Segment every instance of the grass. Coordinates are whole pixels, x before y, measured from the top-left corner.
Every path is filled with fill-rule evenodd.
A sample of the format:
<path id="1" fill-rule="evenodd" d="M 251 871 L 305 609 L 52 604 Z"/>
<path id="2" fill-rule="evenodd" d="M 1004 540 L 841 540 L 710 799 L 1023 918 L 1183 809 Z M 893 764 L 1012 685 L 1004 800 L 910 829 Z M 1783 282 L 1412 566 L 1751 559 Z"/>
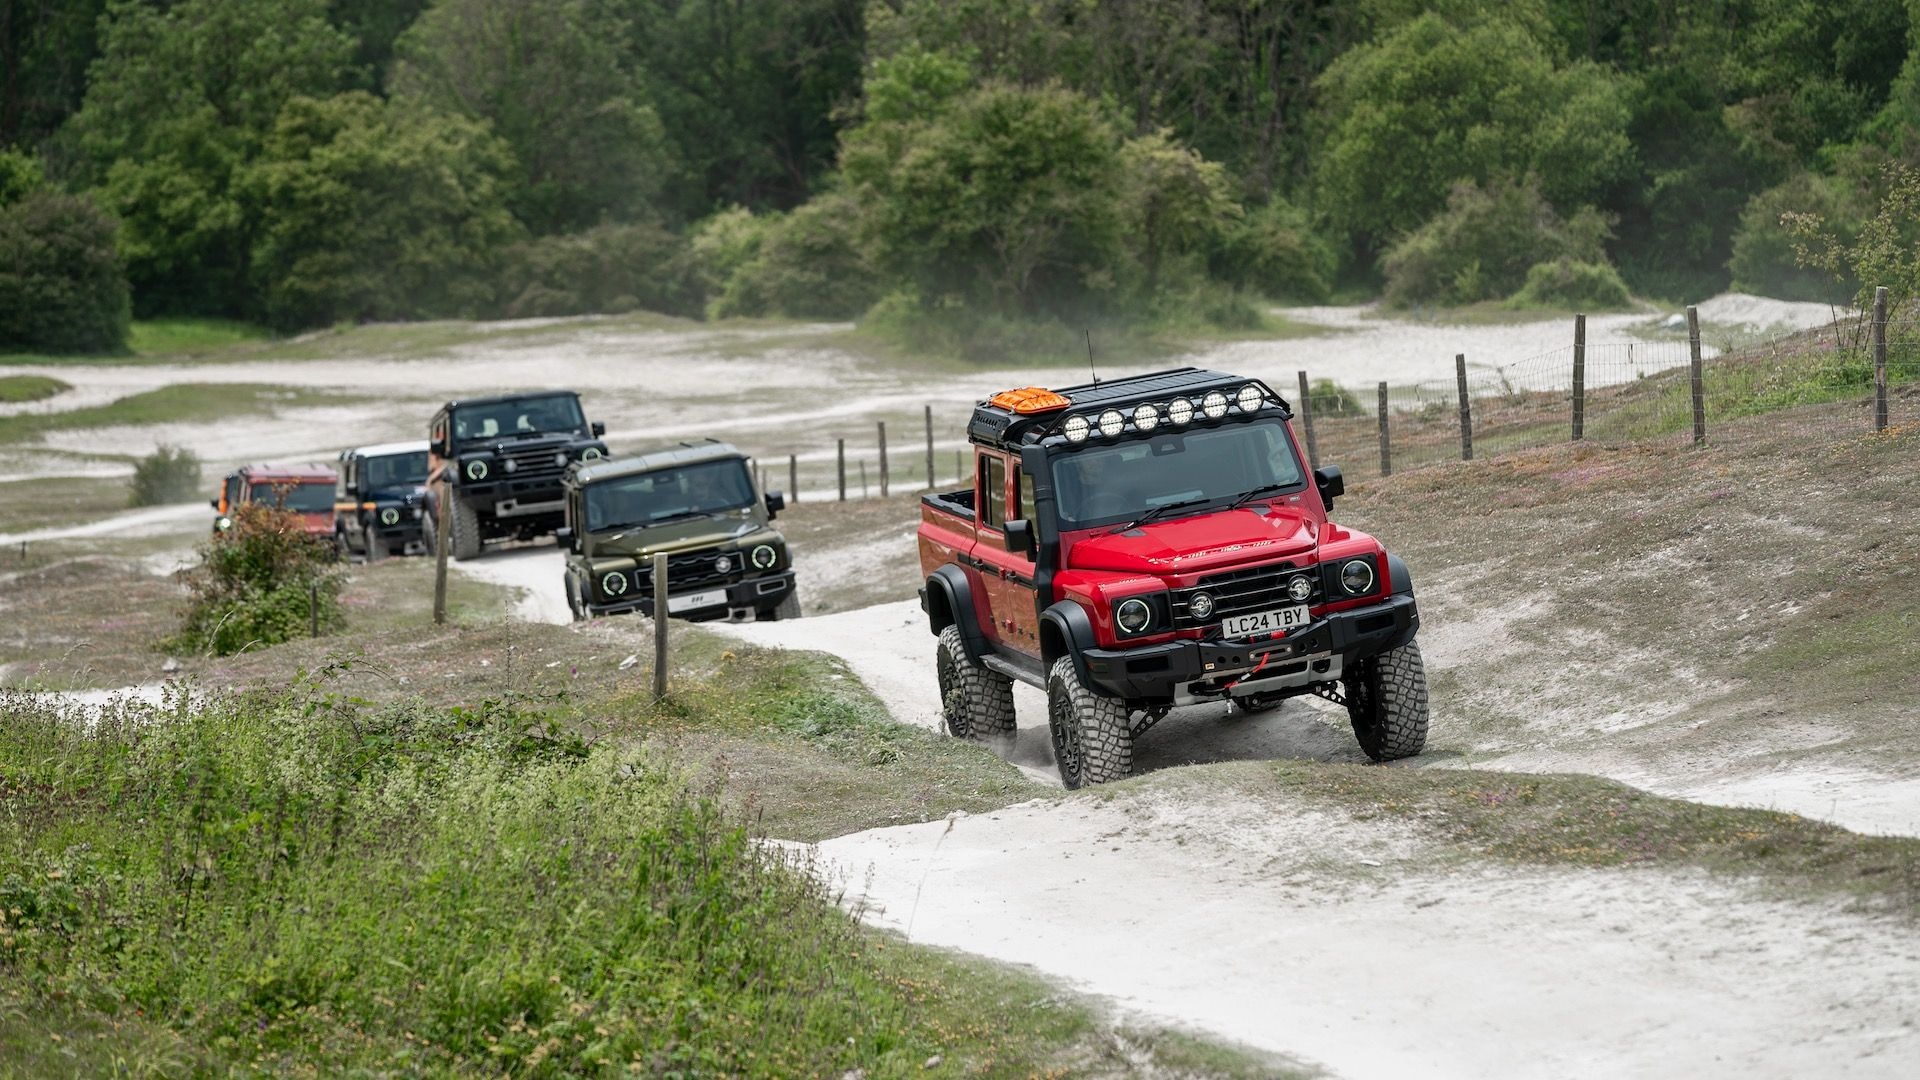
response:
<path id="1" fill-rule="evenodd" d="M 565 695 L 524 694 L 441 706 L 418 696 L 373 702 L 352 691 L 361 674 L 338 668 L 297 678 L 293 688 L 160 707 L 108 709 L 89 727 L 43 701 L 0 696 L 0 894 L 0 1045 L 33 1042 L 15 1061 L 83 1072 L 140 1056 L 177 1071 L 323 1075 L 376 1070 L 443 1076 L 498 1071 L 559 1076 L 633 1069 L 694 1075 L 1013 1076 L 1184 1070 L 1186 1075 L 1276 1076 L 1280 1065 L 1166 1033 L 1128 1031 L 1040 980 L 870 933 L 834 907 L 826 889 L 759 845 L 710 776 L 639 735 L 664 718 L 599 700 L 596 729 Z M 764 695 L 734 698 L 677 682 L 675 696 L 763 709 L 757 724 L 862 769 L 886 768 L 872 754 L 899 741 L 826 701 L 781 659 L 717 658 L 716 681 L 761 686 Z"/>
<path id="2" fill-rule="evenodd" d="M 47 399 L 72 389 L 70 385 L 60 380 L 41 375 L 9 375 L 0 377 L 0 403 L 8 404 L 33 402 Z"/>
<path id="3" fill-rule="evenodd" d="M 182 317 L 134 321 L 130 329 L 128 345 L 135 354 L 144 357 L 198 357 L 227 350 L 235 346 L 268 341 L 272 335 L 264 327 L 233 320 Z"/>
<path id="4" fill-rule="evenodd" d="M 24 532 L 97 520 L 123 511 L 127 508 L 129 487 L 126 479 L 114 477 L 44 477 L 0 482 L 0 507 L 4 508 L 4 532 Z M 9 559 L 15 552 L 0 552 L 0 572 L 6 572 Z"/>
<path id="5" fill-rule="evenodd" d="M 0 428 L 0 443 L 26 441 L 53 432 L 101 427 L 213 422 L 237 415 L 271 414 L 278 409 L 352 403 L 363 399 L 356 396 L 312 389 L 243 383 L 179 383 L 132 395 L 106 404 L 62 412 L 11 417 Z"/>

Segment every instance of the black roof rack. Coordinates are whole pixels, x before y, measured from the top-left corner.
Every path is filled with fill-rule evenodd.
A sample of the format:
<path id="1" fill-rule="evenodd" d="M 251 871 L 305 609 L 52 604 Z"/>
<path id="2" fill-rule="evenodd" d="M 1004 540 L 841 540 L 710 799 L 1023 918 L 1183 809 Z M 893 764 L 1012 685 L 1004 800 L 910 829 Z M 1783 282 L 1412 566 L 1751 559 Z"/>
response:
<path id="1" fill-rule="evenodd" d="M 537 389 L 510 393 L 462 398 L 448 401 L 443 408 L 450 410 L 456 407 L 465 407 L 495 404 L 532 398 L 567 395 L 578 398 L 578 392 L 570 389 Z"/>
<path id="2" fill-rule="evenodd" d="M 1197 367 L 1184 367 L 1140 375 L 1058 388 L 1054 390 L 1072 403 L 1066 408 L 1036 413 L 1016 413 L 983 400 L 976 405 L 968 430 L 972 440 L 1013 450 L 1057 433 L 1068 417 L 1085 416 L 1090 420 L 1111 408 L 1130 418 L 1133 410 L 1144 404 L 1163 406 L 1177 398 L 1189 399 L 1197 407 L 1206 394 L 1218 391 L 1231 399 L 1248 384 L 1260 387 L 1269 408 L 1276 409 L 1283 420 L 1293 417 L 1289 404 L 1262 381 Z M 1242 417 L 1247 414 L 1234 409 L 1228 417 Z M 1216 423 L 1196 416 L 1194 424 Z"/>

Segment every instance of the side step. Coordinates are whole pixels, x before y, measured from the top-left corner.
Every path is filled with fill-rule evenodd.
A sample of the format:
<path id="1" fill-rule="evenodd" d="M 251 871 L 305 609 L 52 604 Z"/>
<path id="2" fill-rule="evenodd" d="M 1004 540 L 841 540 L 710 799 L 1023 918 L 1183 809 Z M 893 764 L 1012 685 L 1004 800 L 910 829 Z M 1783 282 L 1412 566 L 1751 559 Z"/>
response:
<path id="1" fill-rule="evenodd" d="M 990 654 L 982 659 L 982 664 L 990 670 L 1009 678 L 1045 690 L 1046 680 L 1044 673 L 1037 668 L 1016 662 L 997 654 Z"/>

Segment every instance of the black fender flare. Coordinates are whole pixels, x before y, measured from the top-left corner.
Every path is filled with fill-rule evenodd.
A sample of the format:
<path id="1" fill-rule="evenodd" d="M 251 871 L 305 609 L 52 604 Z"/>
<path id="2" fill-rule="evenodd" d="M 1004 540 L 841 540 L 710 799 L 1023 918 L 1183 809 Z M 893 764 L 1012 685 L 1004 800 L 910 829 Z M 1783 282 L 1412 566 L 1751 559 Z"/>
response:
<path id="1" fill-rule="evenodd" d="M 964 646 L 969 658 L 978 661 L 990 652 L 987 642 L 976 622 L 975 607 L 971 585 L 964 571 L 955 564 L 942 565 L 929 577 L 922 591 L 922 605 L 928 617 L 929 629 L 936 636 L 949 625 L 958 625 Z"/>
<path id="2" fill-rule="evenodd" d="M 1386 558 L 1389 577 L 1392 583 L 1392 595 L 1414 596 L 1414 588 L 1410 572 L 1403 560 L 1396 555 L 1389 553 Z"/>
<path id="3" fill-rule="evenodd" d="M 1062 600 L 1051 605 L 1040 614 L 1040 633 L 1043 667 L 1049 674 L 1055 660 L 1063 656 L 1071 658 L 1080 682 L 1092 692 L 1108 697 L 1107 692 L 1089 677 L 1085 652 L 1097 646 L 1097 638 L 1085 608 L 1074 600 Z"/>

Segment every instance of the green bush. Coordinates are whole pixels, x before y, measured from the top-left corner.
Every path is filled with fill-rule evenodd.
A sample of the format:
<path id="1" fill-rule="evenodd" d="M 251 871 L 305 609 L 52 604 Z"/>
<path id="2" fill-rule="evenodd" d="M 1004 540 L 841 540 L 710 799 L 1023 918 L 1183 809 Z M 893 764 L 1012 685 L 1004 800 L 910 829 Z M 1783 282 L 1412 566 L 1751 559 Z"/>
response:
<path id="1" fill-rule="evenodd" d="M 821 195 L 784 215 L 755 218 L 750 226 L 739 219 L 737 210 L 712 235 L 706 250 L 711 253 L 710 274 L 717 278 L 717 290 L 708 300 L 707 311 L 713 317 L 776 315 L 798 318 L 852 319 L 873 305 L 880 295 L 880 279 L 857 239 L 857 206 L 841 192 Z"/>
<path id="2" fill-rule="evenodd" d="M 0 209 L 0 352 L 103 353 L 124 351 L 130 320 L 130 302 L 126 274 L 115 244 L 116 223 L 89 199 L 48 191 L 35 191 Z"/>
<path id="3" fill-rule="evenodd" d="M 1859 185 L 1846 179 L 1803 172 L 1752 197 L 1741 214 L 1729 265 L 1733 289 L 1785 299 L 1844 302 L 1855 293 L 1859 283 L 1846 280 L 1827 270 L 1802 264 L 1795 254 L 1795 236 L 1782 219 L 1790 214 L 1818 216 L 1843 245 L 1853 243 L 1873 209 L 1872 202 Z"/>
<path id="4" fill-rule="evenodd" d="M 1467 304 L 1508 296 L 1523 286 L 1531 266 L 1560 257 L 1591 263 L 1605 263 L 1603 243 L 1607 233 L 1606 221 L 1595 211 L 1584 210 L 1563 221 L 1532 182 L 1521 184 L 1497 183 L 1487 187 L 1465 182 L 1454 187 L 1446 210 L 1394 245 L 1383 259 L 1386 302 L 1397 307 L 1417 303 Z"/>
<path id="5" fill-rule="evenodd" d="M 167 445 L 163 443 L 151 454 L 140 459 L 136 464 L 131 483 L 130 505 L 137 507 L 152 506 L 192 501 L 201 491 L 201 461 L 191 450 Z"/>
<path id="6" fill-rule="evenodd" d="M 1540 308 L 1560 310 L 1599 311 L 1624 309 L 1630 306 L 1630 295 L 1627 286 L 1613 267 L 1605 263 L 1584 262 L 1565 256 L 1551 261 L 1538 263 L 1528 269 L 1525 283 L 1507 302 L 1515 308 Z"/>
<path id="7" fill-rule="evenodd" d="M 1275 299 L 1320 303 L 1327 299 L 1339 262 L 1331 246 L 1314 232 L 1305 212 L 1276 197 L 1266 205 L 1248 210 L 1246 214 L 1221 229 L 1207 258 L 1209 272 L 1215 279 Z"/>
<path id="8" fill-rule="evenodd" d="M 1328 379 L 1318 379 L 1309 385 L 1309 407 L 1313 415 L 1343 416 L 1348 415 L 1365 415 L 1366 408 L 1355 394 Z"/>
<path id="9" fill-rule="evenodd" d="M 38 159 L 16 150 L 0 147 L 0 208 L 4 208 L 45 187 L 44 172 Z"/>
<path id="10" fill-rule="evenodd" d="M 498 310 L 506 317 L 556 316 L 645 310 L 684 315 L 699 315 L 701 295 L 690 275 L 689 246 L 682 238 L 651 222 L 620 225 L 603 225 L 577 233 L 533 239 L 514 244 L 501 252 L 502 280 Z"/>
<path id="11" fill-rule="evenodd" d="M 231 514 L 231 528 L 217 533 L 202 549 L 202 563 L 187 573 L 189 600 L 180 632 L 166 644 L 173 649 L 227 656 L 250 647 L 270 645 L 308 635 L 315 603 L 321 631 L 337 629 L 344 623 L 338 599 L 341 583 L 332 545 L 305 532 L 299 514 L 251 502 L 239 507 Z"/>

